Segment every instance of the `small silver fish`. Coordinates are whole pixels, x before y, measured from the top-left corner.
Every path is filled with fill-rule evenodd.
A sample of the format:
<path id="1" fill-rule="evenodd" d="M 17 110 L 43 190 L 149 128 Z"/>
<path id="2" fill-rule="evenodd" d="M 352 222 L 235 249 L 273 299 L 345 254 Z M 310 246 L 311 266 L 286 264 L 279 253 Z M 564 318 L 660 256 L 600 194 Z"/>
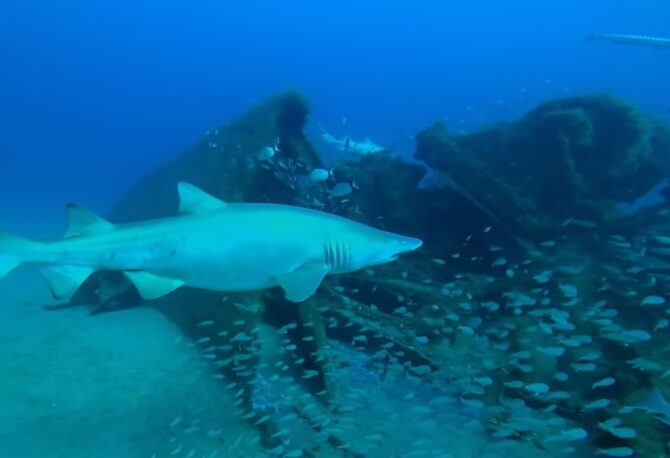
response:
<path id="1" fill-rule="evenodd" d="M 575 428 L 568 430 L 562 431 L 558 434 L 550 436 L 545 439 L 545 442 L 567 442 L 585 439 L 588 435 L 587 431 L 581 428 Z"/>
<path id="2" fill-rule="evenodd" d="M 655 371 L 659 371 L 663 369 L 663 367 L 661 364 L 639 357 L 641 358 L 635 358 L 626 362 L 631 364 L 634 368 L 640 370 Z"/>
<path id="3" fill-rule="evenodd" d="M 663 297 L 655 295 L 649 295 L 651 296 L 647 296 L 642 300 L 641 304 L 642 306 L 651 305 L 660 305 L 665 304 L 666 300 Z"/>
<path id="4" fill-rule="evenodd" d="M 551 377 L 555 380 L 563 382 L 567 381 L 569 377 L 567 373 L 563 372 L 558 372 L 553 375 L 555 376 Z"/>
<path id="5" fill-rule="evenodd" d="M 330 190 L 331 195 L 335 197 L 342 197 L 347 195 L 351 193 L 352 189 L 352 187 L 350 183 L 345 182 L 341 182 L 336 184 Z"/>
<path id="6" fill-rule="evenodd" d="M 313 169 L 309 174 L 308 176 L 309 180 L 315 183 L 322 182 L 328 179 L 330 175 L 330 173 L 328 170 L 320 168 L 316 168 L 318 169 Z"/>
<path id="7" fill-rule="evenodd" d="M 260 160 L 268 160 L 272 158 L 275 154 L 277 150 L 273 147 L 267 146 L 263 148 L 258 152 L 257 157 Z"/>
<path id="8" fill-rule="evenodd" d="M 503 266 L 507 264 L 507 259 L 504 257 L 498 257 L 491 265 L 491 267 Z"/>
<path id="9" fill-rule="evenodd" d="M 661 319 L 656 325 L 653 330 L 655 332 L 659 330 L 660 329 L 667 328 L 670 323 L 667 319 Z"/>
<path id="10" fill-rule="evenodd" d="M 610 400 L 608 399 L 598 399 L 587 404 L 583 407 L 585 410 L 589 410 L 602 409 L 607 408 L 610 404 Z"/>
<path id="11" fill-rule="evenodd" d="M 597 367 L 594 363 L 587 362 L 589 363 L 575 363 L 571 364 L 571 366 L 575 371 L 576 372 L 591 372 L 598 368 Z"/>
<path id="12" fill-rule="evenodd" d="M 532 384 L 525 385 L 524 390 L 529 392 L 535 394 L 545 393 L 549 391 L 549 386 L 543 383 L 532 383 Z"/>
<path id="13" fill-rule="evenodd" d="M 635 451 L 628 447 L 613 447 L 615 448 L 602 449 L 598 449 L 595 454 L 608 456 L 613 457 L 626 457 L 634 455 Z"/>
<path id="14" fill-rule="evenodd" d="M 608 430 L 608 432 L 617 437 L 623 439 L 631 439 L 636 437 L 637 433 L 633 428 L 627 427 L 616 427 Z"/>
<path id="15" fill-rule="evenodd" d="M 596 382 L 592 385 L 592 389 L 594 389 L 600 387 L 606 387 L 610 386 L 614 384 L 616 380 L 612 377 L 607 377 L 605 378 L 600 380 Z"/>
<path id="16" fill-rule="evenodd" d="M 552 347 L 537 347 L 537 351 L 546 355 L 559 357 L 563 355 L 565 352 L 565 348 L 560 346 L 554 346 Z"/>

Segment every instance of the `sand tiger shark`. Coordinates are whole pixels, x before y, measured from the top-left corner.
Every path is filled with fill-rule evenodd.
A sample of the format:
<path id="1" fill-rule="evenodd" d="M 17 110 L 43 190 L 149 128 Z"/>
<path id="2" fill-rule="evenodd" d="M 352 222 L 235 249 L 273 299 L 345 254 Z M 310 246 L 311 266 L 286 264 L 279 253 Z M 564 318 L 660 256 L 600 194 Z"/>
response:
<path id="1" fill-rule="evenodd" d="M 362 155 L 375 154 L 384 151 L 385 148 L 376 144 L 368 138 L 361 141 L 354 140 L 347 136 L 346 138 L 339 139 L 330 134 L 320 125 L 318 127 L 324 141 L 341 151 L 351 152 Z"/>
<path id="2" fill-rule="evenodd" d="M 226 203 L 187 183 L 179 182 L 179 215 L 129 224 L 116 225 L 81 207 L 71 204 L 67 206 L 69 224 L 65 238 L 53 241 L 33 241 L 7 233 L 0 233 L 0 278 L 23 263 L 37 265 L 55 299 L 69 298 L 91 274 L 98 270 L 123 271 L 145 300 L 157 299 L 184 285 L 218 291 L 248 291 L 280 286 L 289 301 L 300 302 L 314 294 L 325 275 L 350 272 L 395 260 L 399 254 L 417 249 L 423 244 L 421 240 L 384 231 L 335 215 L 299 207 L 275 204 Z"/>

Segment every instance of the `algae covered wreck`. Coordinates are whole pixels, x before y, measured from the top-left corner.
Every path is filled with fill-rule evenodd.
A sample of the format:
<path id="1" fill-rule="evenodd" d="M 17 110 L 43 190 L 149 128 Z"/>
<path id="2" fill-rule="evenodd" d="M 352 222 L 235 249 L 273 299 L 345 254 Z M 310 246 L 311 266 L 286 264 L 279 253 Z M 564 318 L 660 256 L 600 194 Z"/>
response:
<path id="1" fill-rule="evenodd" d="M 648 394 L 667 388 L 668 346 L 665 296 L 668 290 L 668 241 L 663 180 L 670 175 L 670 132 L 663 124 L 608 96 L 578 97 L 544 103 L 517 122 L 500 124 L 469 135 L 451 135 L 444 125 L 431 126 L 417 136 L 416 162 L 388 152 L 335 161 L 323 181 L 308 180 L 310 171 L 326 166 L 303 132 L 310 111 L 305 98 L 289 91 L 256 106 L 236 122 L 207 132 L 189 152 L 149 174 L 121 201 L 109 217 L 114 223 L 167 216 L 177 212 L 176 182 L 187 180 L 226 202 L 284 203 L 322 210 L 389 231 L 411 234 L 426 242 L 420 250 L 395 262 L 339 277 L 326 278 L 318 294 L 299 304 L 289 303 L 278 290 L 226 294 L 185 288 L 149 303 L 176 323 L 202 352 L 216 378 L 234 390 L 239 418 L 257 427 L 267 453 L 277 456 L 498 456 L 591 456 L 595 453 L 648 456 L 667 454 L 668 433 L 662 404 L 642 402 Z M 122 277 L 104 272 L 93 277 L 73 302 L 131 305 L 142 301 L 132 285 Z M 472 449 L 457 448 L 455 424 L 465 425 L 463 432 L 488 438 Z M 439 179 L 435 187 L 419 187 L 428 165 Z M 656 188 L 656 197 L 647 206 L 645 196 Z"/>

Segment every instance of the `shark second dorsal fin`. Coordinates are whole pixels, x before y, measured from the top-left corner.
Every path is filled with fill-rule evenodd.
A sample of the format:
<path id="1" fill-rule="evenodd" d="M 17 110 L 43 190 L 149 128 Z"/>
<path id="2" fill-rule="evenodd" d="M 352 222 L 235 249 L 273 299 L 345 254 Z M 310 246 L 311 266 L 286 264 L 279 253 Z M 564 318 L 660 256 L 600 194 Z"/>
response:
<path id="1" fill-rule="evenodd" d="M 207 193 L 201 189 L 189 183 L 183 181 L 178 183 L 179 203 L 179 213 L 186 214 L 192 214 L 205 213 L 218 210 L 225 208 L 227 203 Z"/>
<path id="2" fill-rule="evenodd" d="M 68 220 L 68 228 L 65 236 L 68 237 L 106 231 L 114 228 L 113 224 L 92 212 L 75 204 L 67 204 L 66 209 Z"/>

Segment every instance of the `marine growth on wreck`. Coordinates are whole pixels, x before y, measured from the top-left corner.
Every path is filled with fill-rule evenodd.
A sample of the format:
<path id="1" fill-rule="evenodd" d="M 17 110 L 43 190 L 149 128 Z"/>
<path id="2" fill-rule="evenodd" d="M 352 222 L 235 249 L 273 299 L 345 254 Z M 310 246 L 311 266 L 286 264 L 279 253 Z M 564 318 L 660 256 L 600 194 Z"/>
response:
<path id="1" fill-rule="evenodd" d="M 438 123 L 417 134 L 415 159 L 410 160 L 385 150 L 326 163 L 303 131 L 310 112 L 305 96 L 291 90 L 259 104 L 234 123 L 207 131 L 189 151 L 145 176 L 108 217 L 117 223 L 174 215 L 177 210 L 176 183 L 186 180 L 225 202 L 283 203 L 328 212 L 378 228 L 422 239 L 424 246 L 389 263 L 342 275 L 326 277 L 314 295 L 300 303 L 288 302 L 279 288 L 243 293 L 222 293 L 183 287 L 154 301 L 143 301 L 132 283 L 116 272 L 95 272 L 70 302 L 46 307 L 62 313 L 82 304 L 96 314 L 123 314 L 129 308 L 152 307 L 173 322 L 187 339 L 179 342 L 197 351 L 203 368 L 230 394 L 224 413 L 247 428 L 234 438 L 217 425 L 209 406 L 183 401 L 183 415 L 164 419 L 160 445 L 146 456 L 308 456 L 407 457 L 666 456 L 670 437 L 668 306 L 670 239 L 665 191 L 670 170 L 670 132 L 665 125 L 608 95 L 584 96 L 545 102 L 516 122 L 502 123 L 471 134 L 454 134 Z M 431 186 L 419 186 L 428 169 L 432 175 Z"/>

